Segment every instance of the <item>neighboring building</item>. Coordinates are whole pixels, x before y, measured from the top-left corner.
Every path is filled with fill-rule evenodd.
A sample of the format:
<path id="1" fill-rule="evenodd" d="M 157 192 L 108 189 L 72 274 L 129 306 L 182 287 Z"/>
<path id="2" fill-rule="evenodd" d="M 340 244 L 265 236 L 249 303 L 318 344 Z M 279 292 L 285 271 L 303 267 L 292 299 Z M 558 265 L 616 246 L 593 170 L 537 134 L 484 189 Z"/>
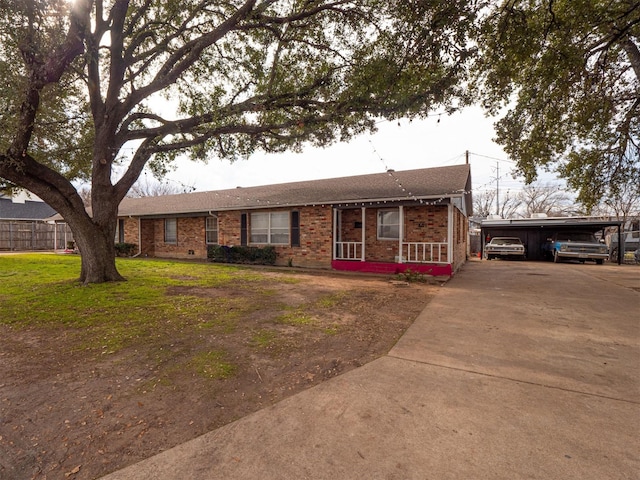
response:
<path id="1" fill-rule="evenodd" d="M 622 234 L 619 236 L 615 229 L 605 229 L 605 237 L 604 237 L 609 248 L 610 255 L 612 259 L 617 259 L 619 250 L 619 243 L 621 239 L 623 244 L 622 253 L 623 258 L 624 256 L 633 258 L 633 253 L 640 248 L 640 217 L 632 217 L 622 222 Z"/>
<path id="2" fill-rule="evenodd" d="M 173 258 L 207 258 L 207 245 L 274 245 L 277 255 L 276 264 L 320 268 L 386 273 L 402 272 L 409 268 L 414 271 L 436 275 L 451 275 L 467 260 L 468 218 L 472 210 L 470 165 L 454 166 L 375 174 L 216 191 L 138 198 L 125 198 L 119 208 L 117 241 L 137 244 L 140 255 Z"/>
<path id="3" fill-rule="evenodd" d="M 0 220 L 11 221 L 43 221 L 56 213 L 54 209 L 39 199 L 24 192 L 21 192 L 14 196 L 0 195 Z"/>
<path id="4" fill-rule="evenodd" d="M 29 250 L 53 250 L 57 248 L 64 248 L 66 238 L 72 238 L 65 224 L 57 226 L 44 221 L 56 213 L 54 209 L 36 197 L 26 192 L 21 192 L 13 196 L 0 195 L 0 250 L 20 251 Z"/>

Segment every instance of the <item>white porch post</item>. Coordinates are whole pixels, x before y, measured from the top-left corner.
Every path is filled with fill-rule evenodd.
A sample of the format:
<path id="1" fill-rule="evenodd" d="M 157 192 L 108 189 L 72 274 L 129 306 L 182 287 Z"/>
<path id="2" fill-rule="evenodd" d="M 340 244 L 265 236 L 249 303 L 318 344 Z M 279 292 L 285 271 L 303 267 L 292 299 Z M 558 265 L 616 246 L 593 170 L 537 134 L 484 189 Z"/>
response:
<path id="1" fill-rule="evenodd" d="M 361 243 L 362 241 L 361 250 L 361 261 L 364 262 L 365 260 L 365 255 L 366 233 L 366 214 L 365 216 L 366 207 L 361 207 L 361 221 L 362 225 L 361 234 Z"/>
<path id="2" fill-rule="evenodd" d="M 453 231 L 454 223 L 453 206 L 451 202 L 448 205 L 448 229 L 447 252 L 447 262 L 453 266 L 452 250 L 453 240 Z"/>
<path id="3" fill-rule="evenodd" d="M 403 263 L 403 248 L 404 226 L 404 220 L 403 207 L 401 204 L 399 207 L 399 250 L 398 263 Z"/>
<path id="4" fill-rule="evenodd" d="M 337 234 L 338 220 L 337 209 L 333 207 L 333 230 L 332 234 L 333 242 L 333 260 L 337 260 Z"/>
<path id="5" fill-rule="evenodd" d="M 53 226 L 54 224 L 54 236 L 53 249 L 54 253 L 57 249 L 57 224 L 54 220 Z"/>

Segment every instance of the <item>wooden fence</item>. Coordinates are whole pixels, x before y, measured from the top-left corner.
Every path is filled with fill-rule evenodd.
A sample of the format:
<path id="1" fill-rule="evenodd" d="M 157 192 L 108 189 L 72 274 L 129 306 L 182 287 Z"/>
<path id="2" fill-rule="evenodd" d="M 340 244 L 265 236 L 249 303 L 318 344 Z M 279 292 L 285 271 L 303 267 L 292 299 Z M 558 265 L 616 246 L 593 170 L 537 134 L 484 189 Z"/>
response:
<path id="1" fill-rule="evenodd" d="M 0 221 L 0 251 L 31 251 L 54 250 L 61 250 L 67 248 L 67 242 L 73 241 L 73 237 L 70 229 L 66 224 L 52 224 L 35 221 L 6 221 Z"/>

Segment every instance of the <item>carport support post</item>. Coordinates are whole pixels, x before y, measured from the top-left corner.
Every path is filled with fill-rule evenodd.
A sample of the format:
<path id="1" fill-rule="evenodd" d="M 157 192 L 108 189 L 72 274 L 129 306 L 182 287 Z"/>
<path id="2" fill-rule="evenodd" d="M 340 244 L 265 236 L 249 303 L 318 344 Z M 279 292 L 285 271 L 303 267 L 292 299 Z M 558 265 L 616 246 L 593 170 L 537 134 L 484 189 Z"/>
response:
<path id="1" fill-rule="evenodd" d="M 618 265 L 621 265 L 623 261 L 624 255 L 624 248 L 625 248 L 622 242 L 623 238 L 622 232 L 623 230 L 623 226 L 621 222 L 618 226 L 618 242 L 617 261 Z"/>

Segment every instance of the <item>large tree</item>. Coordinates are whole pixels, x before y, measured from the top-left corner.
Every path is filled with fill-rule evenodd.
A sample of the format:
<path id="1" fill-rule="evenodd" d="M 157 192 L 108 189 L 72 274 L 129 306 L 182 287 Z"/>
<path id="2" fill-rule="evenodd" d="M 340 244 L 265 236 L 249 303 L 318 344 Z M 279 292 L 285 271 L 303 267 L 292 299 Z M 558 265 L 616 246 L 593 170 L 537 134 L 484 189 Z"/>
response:
<path id="1" fill-rule="evenodd" d="M 365 0 L 0 0 L 0 112 L 0 179 L 33 192 L 59 211 L 71 228 L 82 256 L 81 282 L 121 280 L 115 265 L 114 242 L 118 205 L 147 165 L 160 176 L 177 155 L 187 151 L 194 159 L 246 157 L 257 150 L 273 152 L 300 148 L 305 142 L 323 146 L 375 128 L 375 119 L 422 116 L 437 107 L 449 108 L 466 97 L 463 85 L 478 5 L 473 1 Z M 72 181 L 87 178 L 91 184 L 91 213 L 87 213 Z"/>
<path id="2" fill-rule="evenodd" d="M 563 186 L 550 184 L 541 184 L 536 182 L 525 186 L 518 195 L 522 208 L 522 215 L 525 217 L 531 217 L 537 213 L 542 213 L 552 217 L 559 217 L 568 216 L 577 213 L 578 209 L 571 196 Z"/>
<path id="3" fill-rule="evenodd" d="M 491 113 L 505 115 L 496 123 L 497 140 L 517 163 L 518 171 L 529 183 L 535 180 L 539 169 L 556 170 L 578 194 L 578 200 L 590 208 L 602 199 L 614 198 L 628 186 L 640 192 L 640 3 L 635 0 L 505 0 L 494 3 L 486 12 L 478 42 L 481 52 L 477 69 L 483 102 Z"/>
<path id="4" fill-rule="evenodd" d="M 510 218 L 515 218 L 519 216 L 519 210 L 522 204 L 522 200 L 519 195 L 515 194 L 509 190 L 505 192 L 500 193 L 495 189 L 483 190 L 474 193 L 473 198 L 473 208 L 474 216 L 480 218 L 486 218 L 492 215 L 496 215 L 501 218 L 505 219 Z"/>

